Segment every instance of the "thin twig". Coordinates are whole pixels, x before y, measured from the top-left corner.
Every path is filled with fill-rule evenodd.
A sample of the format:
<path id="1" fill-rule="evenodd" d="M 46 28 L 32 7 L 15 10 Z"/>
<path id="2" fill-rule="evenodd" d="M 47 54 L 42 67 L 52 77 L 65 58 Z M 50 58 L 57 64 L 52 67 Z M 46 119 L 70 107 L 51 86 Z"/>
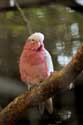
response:
<path id="1" fill-rule="evenodd" d="M 32 34 L 32 30 L 30 24 L 30 22 L 25 15 L 18 2 L 16 1 L 18 0 L 15 0 L 15 4 L 23 19 L 26 24 L 29 34 L 29 35 Z"/>

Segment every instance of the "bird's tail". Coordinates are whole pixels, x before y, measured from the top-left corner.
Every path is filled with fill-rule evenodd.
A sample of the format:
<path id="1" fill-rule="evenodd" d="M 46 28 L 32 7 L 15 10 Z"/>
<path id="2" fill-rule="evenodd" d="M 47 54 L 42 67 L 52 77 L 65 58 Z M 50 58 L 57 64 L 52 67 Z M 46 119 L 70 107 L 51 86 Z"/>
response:
<path id="1" fill-rule="evenodd" d="M 39 103 L 39 111 L 42 115 L 44 113 L 45 107 L 50 115 L 51 114 L 53 113 L 53 103 L 52 98 L 49 98 L 49 99 L 44 102 L 43 101 L 40 105 Z"/>
<path id="2" fill-rule="evenodd" d="M 45 101 L 45 106 L 49 114 L 52 114 L 53 112 L 53 102 L 52 97 L 50 98 L 49 99 Z"/>

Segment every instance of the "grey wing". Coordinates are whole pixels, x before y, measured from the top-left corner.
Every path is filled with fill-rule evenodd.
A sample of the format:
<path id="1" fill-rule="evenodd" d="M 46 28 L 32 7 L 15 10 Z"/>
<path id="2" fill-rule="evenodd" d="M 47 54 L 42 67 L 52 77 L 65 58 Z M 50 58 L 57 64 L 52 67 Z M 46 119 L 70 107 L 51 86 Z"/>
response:
<path id="1" fill-rule="evenodd" d="M 54 69 L 52 59 L 50 54 L 45 48 L 45 56 L 48 68 L 49 74 L 49 76 L 51 72 L 54 72 Z"/>

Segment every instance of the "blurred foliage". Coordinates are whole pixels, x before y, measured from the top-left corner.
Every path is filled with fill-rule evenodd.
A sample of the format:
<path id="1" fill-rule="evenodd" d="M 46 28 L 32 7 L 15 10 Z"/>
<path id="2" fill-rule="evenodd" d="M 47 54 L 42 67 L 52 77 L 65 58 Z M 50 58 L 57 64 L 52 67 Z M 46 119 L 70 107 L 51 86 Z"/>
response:
<path id="1" fill-rule="evenodd" d="M 67 64 L 72 55 L 74 54 L 82 41 L 83 25 L 82 26 L 83 17 L 82 15 L 76 12 L 75 12 L 69 8 L 57 5 L 49 5 L 51 6 L 47 6 L 39 8 L 35 8 L 23 9 L 24 12 L 26 16 L 30 22 L 31 27 L 33 32 L 43 32 L 45 35 L 45 45 L 47 49 L 48 49 L 52 56 L 55 70 L 58 70 L 66 64 Z M 10 11 L 8 12 L 0 13 L 0 75 L 4 75 L 12 77 L 19 78 L 19 74 L 18 67 L 19 57 L 21 53 L 23 46 L 27 37 L 28 37 L 29 33 L 25 23 L 23 19 L 18 11 Z"/>

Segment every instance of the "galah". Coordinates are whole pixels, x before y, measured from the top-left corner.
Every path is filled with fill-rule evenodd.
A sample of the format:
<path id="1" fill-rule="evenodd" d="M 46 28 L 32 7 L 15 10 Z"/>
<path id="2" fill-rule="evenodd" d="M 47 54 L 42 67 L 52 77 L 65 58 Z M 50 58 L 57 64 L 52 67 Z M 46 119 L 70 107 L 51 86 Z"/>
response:
<path id="1" fill-rule="evenodd" d="M 52 60 L 51 56 L 47 50 L 45 49 L 43 41 L 44 41 L 44 35 L 42 33 L 38 32 L 36 32 L 29 36 L 25 43 L 21 56 L 20 55 L 19 67 L 21 79 L 27 86 L 29 91 L 33 86 L 41 84 L 41 82 L 48 78 L 53 71 L 54 71 L 53 66 Z M 50 115 L 53 111 L 53 105 L 52 98 L 47 99 L 44 103 L 40 104 L 39 105 L 40 112 L 43 112 L 44 110 L 44 106 L 47 110 L 49 114 L 50 112 Z"/>

